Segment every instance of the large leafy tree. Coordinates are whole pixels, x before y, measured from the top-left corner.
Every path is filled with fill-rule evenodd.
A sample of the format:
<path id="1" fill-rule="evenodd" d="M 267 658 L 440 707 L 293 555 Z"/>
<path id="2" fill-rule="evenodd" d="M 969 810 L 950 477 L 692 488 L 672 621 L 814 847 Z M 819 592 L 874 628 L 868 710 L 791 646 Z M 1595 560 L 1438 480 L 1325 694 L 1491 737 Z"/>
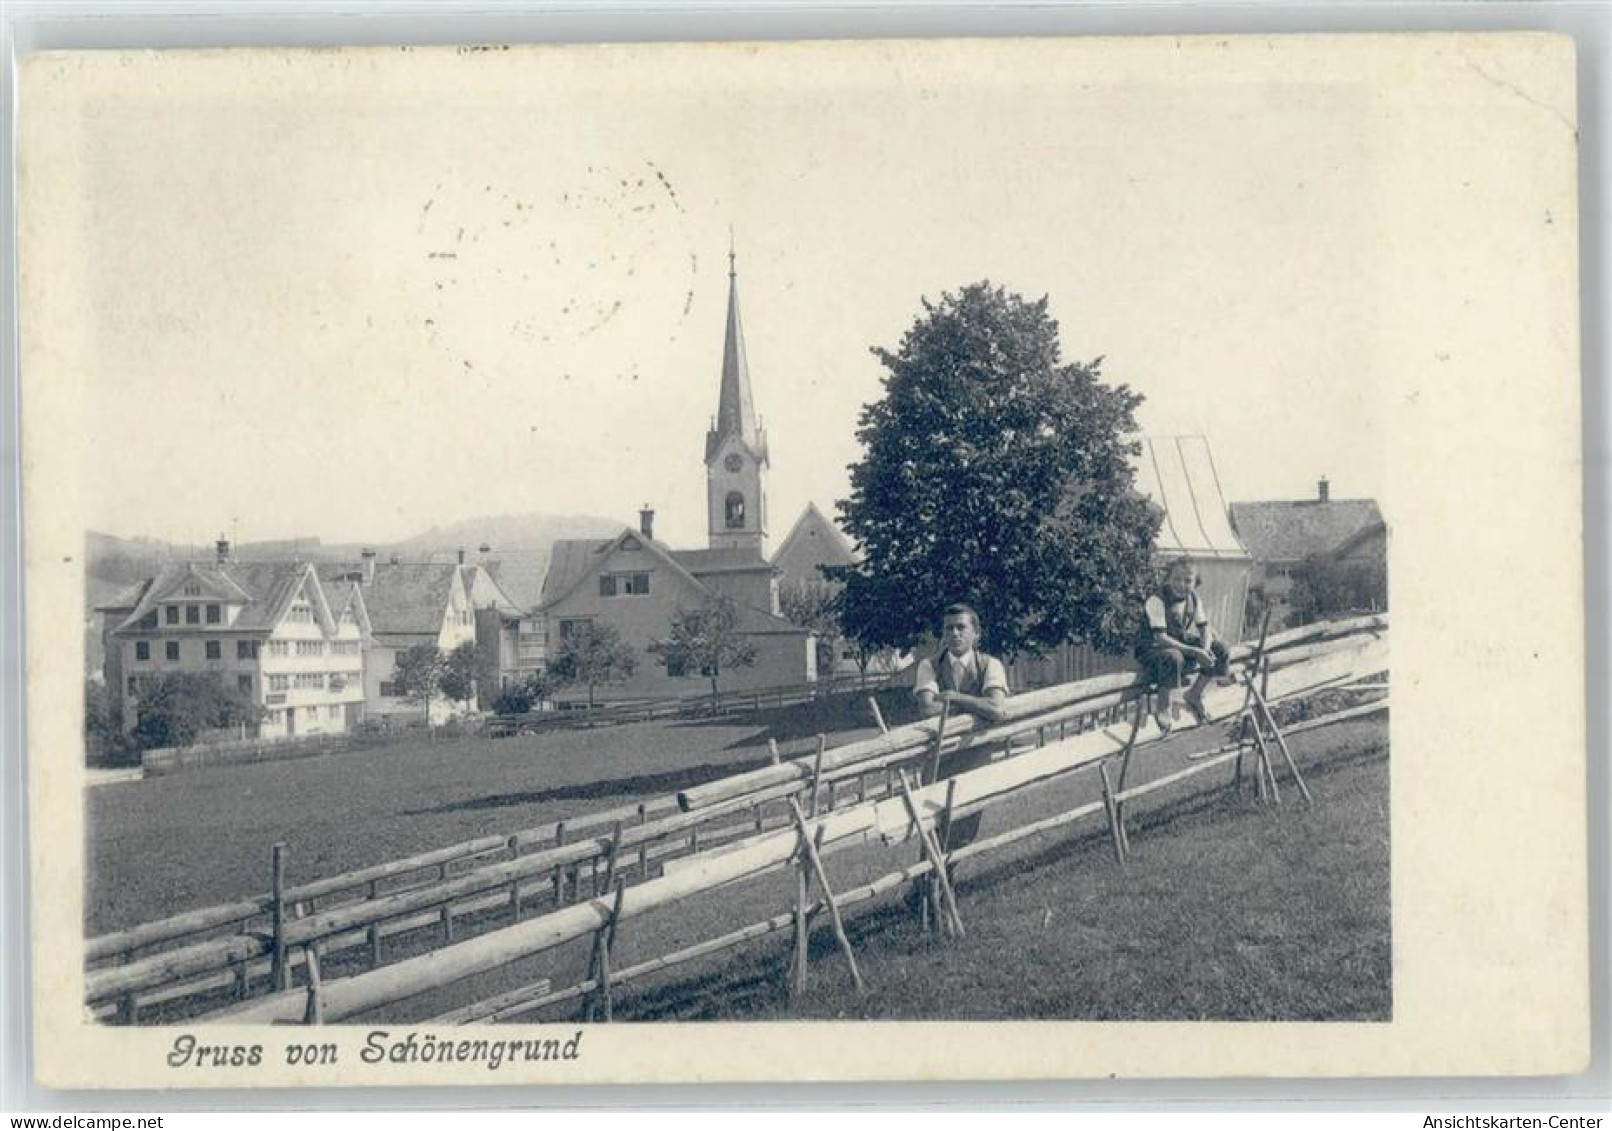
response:
<path id="1" fill-rule="evenodd" d="M 589 708 L 594 707 L 596 687 L 626 681 L 637 670 L 637 657 L 632 646 L 623 640 L 618 630 L 611 624 L 590 621 L 581 624 L 565 635 L 549 667 L 549 674 L 561 684 L 583 684 L 587 687 Z"/>
<path id="2" fill-rule="evenodd" d="M 670 671 L 697 671 L 709 679 L 713 698 L 719 694 L 719 680 L 724 673 L 733 669 L 753 666 L 757 657 L 757 647 L 740 632 L 738 608 L 732 598 L 724 594 L 718 594 L 704 604 L 691 608 L 680 607 L 673 613 L 668 639 L 651 643 L 648 650 Z"/>
<path id="3" fill-rule="evenodd" d="M 476 642 L 467 641 L 454 648 L 445 658 L 439 683 L 442 694 L 449 699 L 460 702 L 468 701 L 476 697 L 478 677 L 482 663 Z"/>
<path id="4" fill-rule="evenodd" d="M 395 658 L 391 679 L 398 696 L 422 708 L 428 727 L 434 727 L 431 712 L 432 701 L 442 692 L 442 684 L 447 668 L 447 661 L 440 649 L 434 644 L 420 644 L 408 648 Z"/>
<path id="5" fill-rule="evenodd" d="M 1137 393 L 1101 380 L 1101 358 L 1085 363 L 1064 363 L 1046 298 L 1031 302 L 982 281 L 928 302 L 895 351 L 872 350 L 886 368 L 883 398 L 865 408 L 858 424 L 864 458 L 851 468 L 851 496 L 838 504 L 843 526 L 862 548 L 862 561 L 836 573 L 845 583 L 839 618 L 847 634 L 864 647 L 909 647 L 938 627 L 947 604 L 966 600 L 982 613 L 988 647 L 1003 654 L 1039 653 L 1072 639 L 1115 651 L 1129 644 L 1148 579 L 1159 513 L 1133 488 Z"/>
<path id="6" fill-rule="evenodd" d="M 143 749 L 189 746 L 206 731 L 255 724 L 263 715 L 262 709 L 238 691 L 225 685 L 219 677 L 210 673 L 170 672 L 143 681 L 138 694 L 137 720 L 134 730 L 135 741 Z"/>

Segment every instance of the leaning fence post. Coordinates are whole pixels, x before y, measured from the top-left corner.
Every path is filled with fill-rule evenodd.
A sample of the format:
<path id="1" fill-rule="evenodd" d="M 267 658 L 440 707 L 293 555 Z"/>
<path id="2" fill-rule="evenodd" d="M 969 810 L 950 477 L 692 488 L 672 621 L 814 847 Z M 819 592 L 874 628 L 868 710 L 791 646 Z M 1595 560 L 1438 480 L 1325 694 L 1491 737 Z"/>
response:
<path id="1" fill-rule="evenodd" d="M 273 934 L 272 977 L 276 990 L 287 990 L 290 986 L 290 974 L 285 937 L 286 909 L 284 894 L 285 888 L 285 859 L 287 846 L 283 842 L 274 844 L 271 849 L 272 890 L 272 930 Z"/>
<path id="2" fill-rule="evenodd" d="M 869 695 L 867 702 L 876 724 L 881 733 L 888 733 L 889 729 L 883 717 L 877 701 L 875 697 Z"/>
<path id="3" fill-rule="evenodd" d="M 307 978 L 307 993 L 303 1024 L 324 1024 L 324 1013 L 322 997 L 322 982 L 318 944 L 311 944 L 304 949 Z"/>

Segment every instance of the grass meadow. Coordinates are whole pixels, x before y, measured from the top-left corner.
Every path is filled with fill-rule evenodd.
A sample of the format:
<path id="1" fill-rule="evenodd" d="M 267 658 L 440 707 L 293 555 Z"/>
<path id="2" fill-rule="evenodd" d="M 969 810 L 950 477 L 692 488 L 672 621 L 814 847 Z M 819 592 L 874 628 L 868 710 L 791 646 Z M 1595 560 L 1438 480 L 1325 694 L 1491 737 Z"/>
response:
<path id="1" fill-rule="evenodd" d="M 1218 769 L 1132 802 L 1130 865 L 1116 863 L 1101 819 L 1038 836 L 959 867 L 956 884 L 968 937 L 944 943 L 922 934 L 899 894 L 857 907 L 847 923 L 870 993 L 856 996 L 826 922 L 814 922 L 810 985 L 801 1000 L 786 999 L 787 932 L 617 990 L 617 1017 L 624 1020 L 869 1019 L 1388 1020 L 1392 1009 L 1389 868 L 1389 768 L 1386 721 L 1368 718 L 1296 736 L 1292 744 L 1318 804 L 1308 809 L 1287 789 L 1282 807 L 1260 805 Z M 293 882 L 669 792 L 765 761 L 769 737 L 795 755 L 810 751 L 820 730 L 839 743 L 872 731 L 865 701 L 849 699 L 730 719 L 646 723 L 509 739 L 412 740 L 380 750 L 200 771 L 89 790 L 90 843 L 87 930 L 96 933 L 266 889 L 270 843 L 288 842 Z M 778 872 L 709 893 L 623 924 L 613 965 L 618 969 L 784 911 L 793 897 L 793 874 Z M 584 941 L 392 1006 L 360 1021 L 414 1022 L 542 977 L 559 987 L 583 978 L 590 948 Z M 1006 801 L 985 814 L 985 836 L 1097 797 L 1094 776 L 1083 771 Z M 834 886 L 848 889 L 913 860 L 914 847 L 870 845 L 826 857 Z M 1206 736 L 1189 732 L 1138 754 L 1140 780 L 1177 769 Z M 424 933 L 389 944 L 388 961 L 436 944 Z M 501 925 L 497 914 L 464 926 L 464 935 Z M 574 1004 L 539 1016 L 544 1020 L 576 1016 Z"/>

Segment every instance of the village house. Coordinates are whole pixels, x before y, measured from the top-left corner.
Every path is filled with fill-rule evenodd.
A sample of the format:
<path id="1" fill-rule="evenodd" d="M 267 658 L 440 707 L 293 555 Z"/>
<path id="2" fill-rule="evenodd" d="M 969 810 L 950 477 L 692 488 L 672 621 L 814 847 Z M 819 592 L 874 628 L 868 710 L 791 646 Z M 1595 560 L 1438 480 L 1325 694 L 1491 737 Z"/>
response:
<path id="1" fill-rule="evenodd" d="M 597 689 L 597 696 L 621 699 L 691 695 L 706 688 L 702 672 L 663 666 L 647 649 L 666 637 L 677 609 L 704 606 L 721 594 L 732 599 L 739 613 L 739 632 L 757 648 L 755 665 L 721 673 L 723 689 L 747 689 L 798 684 L 816 679 L 815 637 L 780 615 L 778 567 L 766 559 L 767 521 L 765 474 L 770 462 L 766 439 L 755 410 L 739 313 L 736 274 L 730 254 L 729 292 L 718 409 L 704 442 L 709 547 L 675 551 L 654 538 L 654 510 L 644 507 L 637 530 L 625 529 L 614 538 L 561 540 L 554 544 L 539 604 L 550 658 L 571 632 L 590 621 L 612 624 L 638 655 L 638 669 L 628 681 Z M 568 689 L 566 698 L 586 695 L 582 689 Z"/>
<path id="2" fill-rule="evenodd" d="M 103 638 L 105 678 L 122 700 L 122 728 L 131 731 L 138 719 L 141 686 L 153 678 L 174 671 L 212 674 L 266 711 L 247 737 L 289 737 L 347 732 L 365 718 L 364 645 L 369 629 L 364 596 L 353 583 L 325 584 L 307 562 L 242 563 L 231 560 L 229 542 L 219 539 L 215 562 L 170 564 L 98 607 L 107 625 Z"/>
<path id="3" fill-rule="evenodd" d="M 1241 502 L 1230 504 L 1231 522 L 1242 542 L 1248 547 L 1256 565 L 1254 582 L 1273 611 L 1272 626 L 1286 625 L 1292 604 L 1295 578 L 1312 559 L 1375 570 L 1386 586 L 1387 528 L 1376 502 L 1370 499 L 1332 499 L 1329 480 L 1319 479 L 1315 498 L 1306 500 Z M 1376 603 L 1386 607 L 1385 587 Z"/>
<path id="4" fill-rule="evenodd" d="M 494 686 L 477 689 L 482 696 L 495 692 L 504 681 L 503 660 L 514 662 L 521 611 L 504 593 L 487 567 L 466 561 L 462 550 L 452 562 L 379 562 L 374 551 L 365 551 L 359 565 L 320 566 L 320 574 L 361 594 L 370 628 L 363 668 L 364 697 L 369 717 L 381 719 L 420 712 L 418 705 L 400 694 L 393 677 L 397 659 L 412 646 L 433 644 L 445 655 L 467 642 L 477 646 L 484 659 L 495 658 L 486 673 Z M 439 724 L 475 708 L 475 701 L 456 702 L 440 697 L 431 703 L 431 721 Z"/>

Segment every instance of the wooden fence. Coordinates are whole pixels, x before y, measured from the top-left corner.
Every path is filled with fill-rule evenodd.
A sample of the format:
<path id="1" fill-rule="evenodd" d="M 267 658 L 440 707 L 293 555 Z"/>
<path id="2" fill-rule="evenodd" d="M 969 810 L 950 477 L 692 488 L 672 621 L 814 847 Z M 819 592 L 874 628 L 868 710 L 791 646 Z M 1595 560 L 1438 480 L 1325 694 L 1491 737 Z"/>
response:
<path id="1" fill-rule="evenodd" d="M 231 765 L 305 757 L 375 747 L 389 740 L 383 735 L 355 731 L 346 733 L 274 739 L 240 739 L 203 743 L 187 747 L 152 748 L 141 753 L 141 765 L 145 775 L 156 776 L 207 766 Z"/>
<path id="2" fill-rule="evenodd" d="M 835 695 L 873 692 L 886 685 L 890 676 L 882 674 L 864 680 L 859 677 L 843 676 L 815 682 L 681 697 L 610 703 L 590 708 L 585 705 L 570 704 L 558 710 L 487 716 L 482 721 L 483 732 L 495 737 L 563 729 L 580 729 L 665 718 L 704 717 L 746 713 L 797 705 Z"/>
<path id="3" fill-rule="evenodd" d="M 1156 725 L 1139 711 L 1117 726 L 1146 687 L 1115 675 L 1013 698 L 1004 724 L 985 726 L 968 717 L 919 724 L 687 791 L 656 819 L 608 821 L 609 835 L 549 846 L 522 858 L 515 843 L 510 858 L 422 889 L 368 899 L 357 905 L 286 918 L 256 954 L 235 937 L 216 949 L 234 964 L 277 955 L 277 992 L 211 1016 L 227 1021 L 340 1020 L 581 939 L 593 940 L 592 971 L 584 984 L 553 992 L 546 984 L 454 1012 L 453 1021 L 498 1018 L 586 995 L 609 997 L 610 986 L 795 925 L 798 941 L 813 912 L 802 895 L 789 912 L 611 975 L 607 943 L 619 922 L 717 887 L 794 865 L 804 875 L 807 860 L 879 837 L 889 843 L 917 837 L 932 845 L 936 829 L 1052 779 L 1085 769 L 1102 777 L 1103 799 L 884 876 L 869 886 L 818 901 L 837 920 L 836 904 L 849 905 L 938 870 L 936 860 L 961 860 L 1099 813 L 1107 814 L 1120 856 L 1125 849 L 1123 806 L 1130 799 L 1235 759 L 1240 779 L 1245 759 L 1252 756 L 1260 795 L 1278 798 L 1276 759 L 1248 702 L 1273 703 L 1386 670 L 1386 616 L 1295 630 L 1267 640 L 1259 676 L 1209 695 L 1212 712 L 1255 724 L 1233 747 L 1140 786 L 1124 781 L 1132 754 L 1161 738 Z M 317 957 L 325 949 L 386 924 L 440 915 L 444 941 L 451 941 L 453 914 L 477 899 L 504 902 L 514 912 L 512 925 L 350 977 L 320 982 Z M 945 751 L 999 744 L 1009 756 L 963 775 L 908 791 L 903 770 L 914 762 L 933 765 Z M 127 977 L 140 963 L 113 969 L 86 994 L 91 1002 L 115 1001 L 179 976 L 172 958 L 145 966 L 140 979 Z M 303 987 L 288 989 L 297 951 L 310 954 Z M 552 887 L 547 908 L 522 921 L 522 904 Z M 582 868 L 593 869 L 592 894 L 580 898 Z M 1300 789 L 1303 783 L 1283 741 L 1280 751 Z M 1116 786 L 1107 773 L 1117 761 L 1123 766 Z M 1254 650 L 1243 647 L 1235 658 L 1245 666 Z M 802 797 L 814 811 L 809 821 L 800 811 Z"/>

